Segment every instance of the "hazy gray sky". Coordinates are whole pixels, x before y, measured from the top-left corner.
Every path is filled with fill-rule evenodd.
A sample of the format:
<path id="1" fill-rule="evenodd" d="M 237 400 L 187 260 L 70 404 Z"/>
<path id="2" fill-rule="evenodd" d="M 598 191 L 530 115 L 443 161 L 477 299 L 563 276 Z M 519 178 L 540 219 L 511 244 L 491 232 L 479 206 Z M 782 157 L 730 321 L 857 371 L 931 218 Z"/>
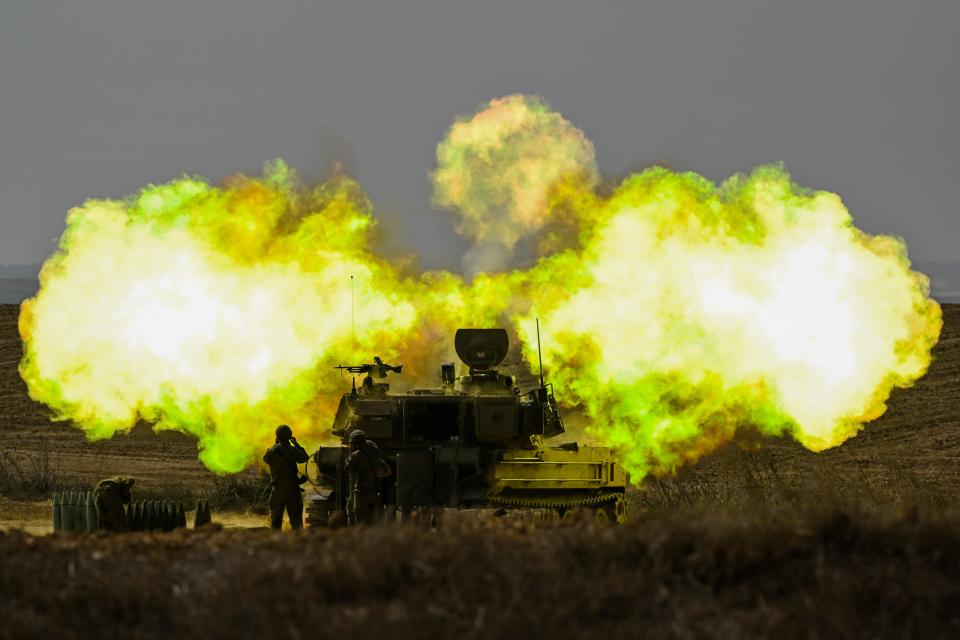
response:
<path id="1" fill-rule="evenodd" d="M 541 94 L 594 141 L 601 170 L 616 175 L 660 161 L 718 179 L 765 162 L 783 161 L 802 185 L 839 192 L 862 229 L 906 237 L 914 260 L 960 260 L 960 210 L 956 196 L 960 160 L 960 2 L 875 0 L 584 2 L 496 0 L 435 0 L 331 3 L 302 1 L 166 0 L 159 2 L 6 0 L 0 9 L 0 263 L 40 262 L 54 249 L 67 208 L 90 197 L 117 197 L 186 172 L 216 179 L 237 171 L 256 172 L 265 160 L 282 156 L 309 178 L 321 176 L 332 153 L 345 157 L 373 199 L 393 250 L 419 250 L 426 266 L 458 267 L 465 244 L 454 235 L 452 215 L 430 209 L 427 173 L 433 166 L 435 147 L 455 115 L 473 110 L 490 98 L 516 92 Z"/>

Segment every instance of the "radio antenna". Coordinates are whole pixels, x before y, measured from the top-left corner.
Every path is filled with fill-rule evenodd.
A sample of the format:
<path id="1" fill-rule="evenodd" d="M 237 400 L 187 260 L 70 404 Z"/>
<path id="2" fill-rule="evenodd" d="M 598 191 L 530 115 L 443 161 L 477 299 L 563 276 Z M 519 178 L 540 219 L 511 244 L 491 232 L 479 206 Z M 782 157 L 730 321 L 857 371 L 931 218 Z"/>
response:
<path id="1" fill-rule="evenodd" d="M 355 324 L 355 304 L 354 281 L 354 275 L 350 274 L 351 296 L 351 324 L 352 346 L 351 362 L 355 365 L 356 363 L 356 347 Z"/>
<path id="2" fill-rule="evenodd" d="M 540 383 L 542 389 L 544 386 L 544 381 L 543 372 L 542 357 L 540 341 L 539 319 L 537 316 L 536 321 L 537 342 L 538 354 L 539 365 Z"/>

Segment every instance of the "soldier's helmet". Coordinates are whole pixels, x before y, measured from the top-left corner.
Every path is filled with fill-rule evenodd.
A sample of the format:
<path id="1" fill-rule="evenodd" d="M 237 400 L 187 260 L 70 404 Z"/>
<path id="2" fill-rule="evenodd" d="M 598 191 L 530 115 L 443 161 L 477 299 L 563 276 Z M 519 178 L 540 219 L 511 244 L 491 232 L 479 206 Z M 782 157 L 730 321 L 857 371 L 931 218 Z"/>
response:
<path id="1" fill-rule="evenodd" d="M 135 484 L 135 479 L 131 477 L 123 476 L 117 476 L 101 481 L 100 485 L 101 484 L 111 484 L 129 489 Z"/>
<path id="2" fill-rule="evenodd" d="M 365 442 L 366 438 L 365 433 L 361 430 L 357 429 L 352 431 L 349 436 L 349 441 L 351 444 L 356 443 L 361 443 Z"/>
<path id="3" fill-rule="evenodd" d="M 276 430 L 276 439 L 283 442 L 287 441 L 291 439 L 293 435 L 292 429 L 286 425 L 279 425 Z"/>

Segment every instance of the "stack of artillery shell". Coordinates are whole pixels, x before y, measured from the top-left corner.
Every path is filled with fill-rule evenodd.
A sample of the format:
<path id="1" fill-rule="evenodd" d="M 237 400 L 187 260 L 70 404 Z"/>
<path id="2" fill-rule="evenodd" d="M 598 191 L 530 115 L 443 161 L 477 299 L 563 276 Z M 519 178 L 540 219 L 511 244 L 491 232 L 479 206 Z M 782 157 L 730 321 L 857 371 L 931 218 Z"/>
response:
<path id="1" fill-rule="evenodd" d="M 54 532 L 62 531 L 61 506 L 61 496 L 59 492 L 55 492 L 53 495 L 52 504 L 52 510 L 53 528 Z"/>
<path id="2" fill-rule="evenodd" d="M 59 493 L 54 493 L 52 511 L 53 527 L 54 531 L 73 532 L 83 532 L 96 531 L 98 527 L 98 520 L 96 507 L 89 491 L 83 492 L 65 492 Z"/>
<path id="3" fill-rule="evenodd" d="M 138 519 L 137 521 L 138 531 L 148 531 L 151 529 L 150 522 L 152 503 L 149 501 L 138 501 Z"/>
<path id="4" fill-rule="evenodd" d="M 79 528 L 79 514 L 77 493 L 72 491 L 68 493 L 65 503 L 66 508 L 62 514 L 62 519 L 64 523 L 64 530 L 70 532 L 76 532 Z"/>
<path id="5" fill-rule="evenodd" d="M 85 509 L 86 531 L 90 532 L 94 532 L 99 530 L 98 514 L 95 502 L 91 495 L 90 491 L 87 491 L 85 498 Z"/>
<path id="6" fill-rule="evenodd" d="M 161 516 L 161 505 L 160 501 L 152 501 L 150 505 L 149 526 L 149 530 L 154 531 L 162 528 Z"/>
<path id="7" fill-rule="evenodd" d="M 209 505 L 205 500 L 198 501 L 194 517 L 194 528 L 196 528 L 211 523 L 212 517 Z"/>
<path id="8" fill-rule="evenodd" d="M 68 504 L 70 513 L 69 517 L 70 527 L 68 530 L 72 532 L 78 532 L 86 528 L 83 520 L 85 513 L 81 503 L 81 496 L 80 492 L 71 492 Z"/>
<path id="9" fill-rule="evenodd" d="M 137 500 L 132 502 L 128 507 L 128 523 L 130 531 L 143 531 L 147 529 L 145 503 L 142 501 Z"/>
<path id="10" fill-rule="evenodd" d="M 73 492 L 63 492 L 60 502 L 60 509 L 61 531 L 68 532 L 72 532 L 76 530 L 76 506 L 75 508 L 76 499 Z"/>
<path id="11" fill-rule="evenodd" d="M 166 532 L 172 531 L 176 526 L 176 511 L 173 503 L 166 500 L 163 504 L 162 530 Z"/>
<path id="12" fill-rule="evenodd" d="M 51 514 L 54 532 L 91 532 L 99 530 L 99 521 L 97 507 L 90 491 L 83 492 L 65 491 L 53 493 Z M 126 510 L 128 529 L 132 531 L 172 531 L 178 528 L 186 528 L 187 520 L 182 501 L 138 501 L 130 502 Z M 204 500 L 198 503 L 198 515 L 201 525 L 210 522 L 210 508 Z"/>
<path id="13" fill-rule="evenodd" d="M 127 510 L 128 518 L 128 526 L 131 531 L 142 531 L 147 529 L 145 514 L 145 505 L 143 501 L 134 501 L 129 505 Z"/>
<path id="14" fill-rule="evenodd" d="M 166 501 L 133 501 L 127 508 L 128 527 L 130 531 L 172 531 L 177 528 L 185 528 L 186 520 L 183 510 L 182 502 Z"/>
<path id="15" fill-rule="evenodd" d="M 67 532 L 73 530 L 72 503 L 71 505 L 73 499 L 71 493 L 64 491 L 61 496 L 59 508 L 60 514 L 61 531 Z"/>

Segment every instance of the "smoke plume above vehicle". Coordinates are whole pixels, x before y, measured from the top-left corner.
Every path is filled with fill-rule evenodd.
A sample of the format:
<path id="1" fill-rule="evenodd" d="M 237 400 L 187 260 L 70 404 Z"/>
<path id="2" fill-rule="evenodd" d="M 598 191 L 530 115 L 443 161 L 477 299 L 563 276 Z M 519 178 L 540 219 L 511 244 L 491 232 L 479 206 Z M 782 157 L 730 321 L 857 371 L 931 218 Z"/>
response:
<path id="1" fill-rule="evenodd" d="M 377 254 L 372 236 L 377 221 L 358 183 L 343 175 L 309 186 L 281 161 L 267 165 L 262 176 L 235 176 L 215 185 L 191 176 L 146 188 L 124 200 L 91 200 L 69 211 L 59 251 L 43 266 L 40 293 L 21 307 L 20 330 L 26 348 L 20 371 L 33 397 L 95 438 L 107 438 L 142 421 L 196 435 L 204 464 L 218 472 L 237 471 L 255 460 L 280 421 L 290 424 L 310 442 L 325 437 L 345 381 L 331 366 L 376 355 L 403 362 L 413 378 L 430 379 L 440 358 L 450 359 L 453 331 L 459 326 L 505 326 L 522 339 L 527 362 L 536 362 L 534 328 L 538 316 L 544 331 L 543 361 L 562 404 L 584 413 L 591 438 L 615 448 L 635 479 L 671 473 L 731 440 L 738 431 L 789 435 L 813 451 L 838 446 L 883 412 L 892 388 L 909 386 L 926 371 L 941 328 L 940 307 L 928 297 L 928 278 L 912 271 L 902 240 L 860 232 L 837 195 L 803 189 L 780 166 L 765 166 L 716 184 L 696 174 L 653 167 L 600 190 L 592 143 L 539 97 L 515 95 L 491 101 L 472 115 L 458 119 L 438 147 L 433 201 L 461 216 L 458 230 L 476 243 L 464 261 L 473 278 L 443 271 L 417 272 Z M 537 261 L 527 268 L 508 268 L 517 243 L 532 241 Z"/>
<path id="2" fill-rule="evenodd" d="M 469 272 L 487 271 L 506 267 L 518 242 L 540 231 L 548 222 L 552 213 L 548 200 L 553 189 L 564 180 L 578 179 L 588 188 L 597 182 L 598 176 L 593 146 L 583 133 L 537 97 L 513 95 L 492 101 L 475 115 L 457 119 L 437 148 L 437 169 L 432 174 L 434 203 L 451 209 L 459 216 L 458 232 L 474 240 L 475 244 L 464 257 L 464 266 Z"/>

